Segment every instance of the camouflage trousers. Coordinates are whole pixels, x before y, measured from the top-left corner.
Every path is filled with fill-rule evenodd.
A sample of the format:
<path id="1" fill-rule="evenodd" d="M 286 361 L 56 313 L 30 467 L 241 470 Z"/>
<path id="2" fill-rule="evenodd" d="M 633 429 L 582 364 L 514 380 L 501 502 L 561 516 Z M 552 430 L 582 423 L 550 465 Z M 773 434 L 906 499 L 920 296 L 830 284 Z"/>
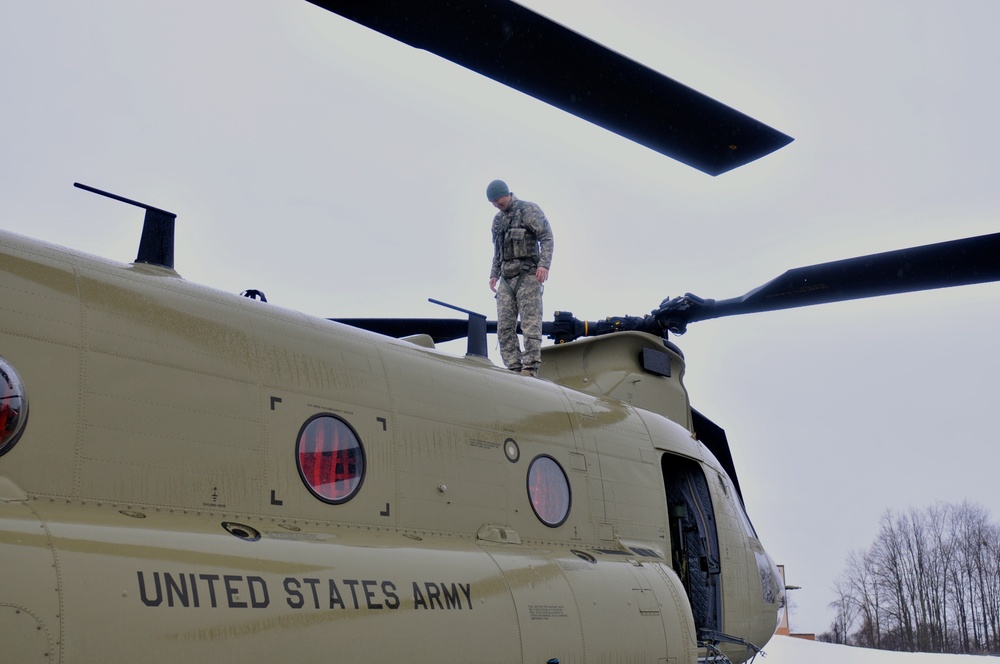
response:
<path id="1" fill-rule="evenodd" d="M 534 274 L 524 274 L 519 278 L 501 279 L 497 288 L 497 332 L 502 360 L 507 368 L 516 371 L 524 369 L 538 371 L 541 361 L 542 315 L 542 286 Z M 517 334 L 518 319 L 520 319 L 521 330 L 524 337 L 524 350 L 522 354 Z"/>

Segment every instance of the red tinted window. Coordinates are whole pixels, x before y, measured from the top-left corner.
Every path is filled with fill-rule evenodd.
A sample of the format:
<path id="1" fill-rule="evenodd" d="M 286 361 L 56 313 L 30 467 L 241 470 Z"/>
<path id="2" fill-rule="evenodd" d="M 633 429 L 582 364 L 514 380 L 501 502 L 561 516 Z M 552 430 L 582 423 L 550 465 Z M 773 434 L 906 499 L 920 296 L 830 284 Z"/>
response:
<path id="1" fill-rule="evenodd" d="M 13 368 L 7 361 L 0 357 L 0 455 L 5 453 L 14 446 L 23 430 L 27 417 L 27 402 L 20 378 Z"/>
<path id="2" fill-rule="evenodd" d="M 567 518 L 571 502 L 571 495 L 568 480 L 562 468 L 551 456 L 542 455 L 535 458 L 529 466 L 527 481 L 529 498 L 533 509 L 540 520 L 547 525 L 553 527 L 561 525 Z"/>
<path id="3" fill-rule="evenodd" d="M 334 415 L 318 415 L 307 421 L 300 432 L 297 447 L 297 458 L 299 473 L 306 485 L 315 496 L 326 503 L 344 503 L 355 495 L 363 482 L 365 471 L 365 459 L 363 447 L 355 431 L 344 421 Z"/>

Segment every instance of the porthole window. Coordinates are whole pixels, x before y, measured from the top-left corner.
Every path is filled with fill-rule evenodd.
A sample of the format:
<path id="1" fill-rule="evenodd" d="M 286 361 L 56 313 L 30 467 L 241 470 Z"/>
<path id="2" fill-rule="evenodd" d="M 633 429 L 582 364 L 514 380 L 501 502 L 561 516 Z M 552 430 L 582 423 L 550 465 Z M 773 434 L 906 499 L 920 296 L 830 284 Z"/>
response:
<path id="1" fill-rule="evenodd" d="M 19 438 L 23 430 L 27 417 L 27 403 L 22 382 L 19 376 L 5 359 L 0 356 L 0 455 L 4 454 L 12 448 Z"/>
<path id="2" fill-rule="evenodd" d="M 556 527 L 564 523 L 569 513 L 571 502 L 571 494 L 567 476 L 556 460 L 547 455 L 541 455 L 533 459 L 528 469 L 527 484 L 529 500 L 537 517 L 547 526 Z"/>
<path id="3" fill-rule="evenodd" d="M 333 415 L 322 414 L 313 417 L 304 424 L 299 434 L 296 453 L 299 473 L 307 487 L 319 499 L 330 504 L 339 504 L 350 500 L 359 490 L 363 482 L 366 468 L 364 449 L 355 431 L 343 420 Z"/>

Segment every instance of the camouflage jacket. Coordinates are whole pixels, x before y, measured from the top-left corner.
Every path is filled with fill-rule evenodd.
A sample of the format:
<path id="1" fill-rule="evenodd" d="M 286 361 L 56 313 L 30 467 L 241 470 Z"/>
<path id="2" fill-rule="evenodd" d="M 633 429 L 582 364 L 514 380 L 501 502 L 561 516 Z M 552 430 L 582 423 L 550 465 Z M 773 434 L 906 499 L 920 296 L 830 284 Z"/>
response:
<path id="1" fill-rule="evenodd" d="M 551 268 L 554 244 L 552 231 L 549 223 L 540 207 L 533 203 L 519 200 L 513 194 L 511 203 L 506 211 L 497 212 L 492 223 L 492 232 L 494 252 L 490 276 L 512 278 L 522 273 L 534 273 L 537 267 Z"/>

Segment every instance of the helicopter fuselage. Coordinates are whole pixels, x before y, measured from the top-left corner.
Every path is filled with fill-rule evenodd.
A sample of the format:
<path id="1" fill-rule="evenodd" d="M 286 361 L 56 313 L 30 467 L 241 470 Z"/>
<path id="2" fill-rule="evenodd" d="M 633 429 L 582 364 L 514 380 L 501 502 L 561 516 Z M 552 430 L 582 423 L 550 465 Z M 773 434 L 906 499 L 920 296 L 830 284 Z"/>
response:
<path id="1" fill-rule="evenodd" d="M 621 399 L 506 372 L 482 358 L 464 358 L 185 282 L 174 270 L 143 264 L 120 264 L 0 232 L 0 359 L 24 388 L 17 438 L 0 451 L 0 638 L 15 661 L 271 661 L 335 656 L 338 661 L 489 662 L 696 662 L 709 635 L 722 633 L 762 647 L 775 629 L 783 589 L 726 473 L 686 425 Z M 742 645 L 720 643 L 734 663 L 753 653 Z M 681 382 L 682 358 L 670 353 L 679 370 L 646 380 Z M 658 340 L 642 333 L 625 333 L 644 345 Z"/>

